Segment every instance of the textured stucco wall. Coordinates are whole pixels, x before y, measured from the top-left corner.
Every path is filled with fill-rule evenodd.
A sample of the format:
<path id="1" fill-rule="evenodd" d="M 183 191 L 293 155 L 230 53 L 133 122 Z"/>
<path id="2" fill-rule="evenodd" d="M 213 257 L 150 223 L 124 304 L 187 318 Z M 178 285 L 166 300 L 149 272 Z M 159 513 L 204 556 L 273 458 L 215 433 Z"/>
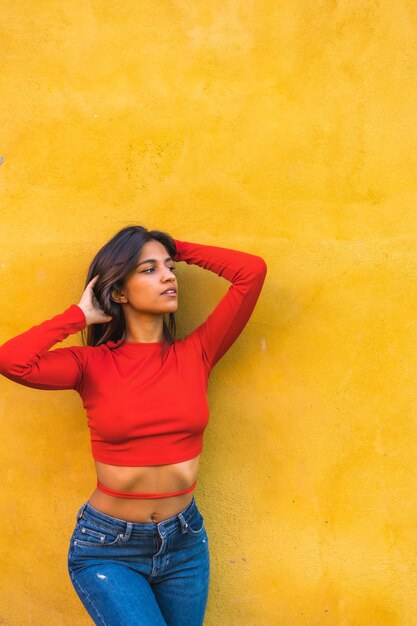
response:
<path id="1" fill-rule="evenodd" d="M 181 239 L 234 247 L 263 255 L 269 269 L 263 293 L 248 327 L 214 370 L 209 384 L 211 414 L 196 497 L 206 519 L 212 559 L 212 576 L 206 626 L 414 626 L 417 622 L 416 428 L 417 249 L 416 180 L 417 6 L 412 0 L 314 0 L 131 1 L 27 1 L 1 3 L 2 53 L 0 119 L 1 248 L 0 257 L 0 342 L 51 316 L 79 299 L 88 262 L 105 240 L 129 222 L 164 229 Z M 66 552 L 77 509 L 96 486 L 82 402 L 73 391 L 46 392 L 22 387 L 0 379 L 0 441 L 2 533 L 0 539 L 0 623 L 10 626 L 91 624 L 66 575 Z M 227 282 L 189 265 L 178 269 L 184 292 L 179 313 L 180 335 L 201 322 L 227 289 Z M 60 345 L 80 343 L 76 336 Z"/>

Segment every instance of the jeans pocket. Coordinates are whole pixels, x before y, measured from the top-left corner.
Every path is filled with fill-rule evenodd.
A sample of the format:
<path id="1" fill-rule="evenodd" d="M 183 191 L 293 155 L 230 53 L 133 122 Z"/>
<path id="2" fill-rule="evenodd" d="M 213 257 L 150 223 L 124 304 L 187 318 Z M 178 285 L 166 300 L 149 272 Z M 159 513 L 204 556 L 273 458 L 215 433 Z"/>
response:
<path id="1" fill-rule="evenodd" d="M 109 527 L 96 524 L 82 518 L 77 523 L 74 533 L 74 545 L 79 545 L 89 547 L 104 547 L 118 544 L 123 537 L 123 534 Z"/>

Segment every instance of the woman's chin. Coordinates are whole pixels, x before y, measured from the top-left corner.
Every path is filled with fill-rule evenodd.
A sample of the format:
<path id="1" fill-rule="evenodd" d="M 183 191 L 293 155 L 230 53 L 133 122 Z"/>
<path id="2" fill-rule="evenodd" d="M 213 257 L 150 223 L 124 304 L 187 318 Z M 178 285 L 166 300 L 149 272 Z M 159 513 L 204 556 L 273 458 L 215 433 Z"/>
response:
<path id="1" fill-rule="evenodd" d="M 178 303 L 177 302 L 173 302 L 166 306 L 164 312 L 169 313 L 177 311 L 178 307 Z"/>

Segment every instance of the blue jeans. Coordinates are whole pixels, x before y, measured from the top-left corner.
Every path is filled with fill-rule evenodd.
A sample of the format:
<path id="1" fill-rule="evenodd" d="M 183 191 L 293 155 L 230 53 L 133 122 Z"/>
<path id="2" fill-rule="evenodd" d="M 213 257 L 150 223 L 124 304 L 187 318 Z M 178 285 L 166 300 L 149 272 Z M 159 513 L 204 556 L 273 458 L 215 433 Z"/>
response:
<path id="1" fill-rule="evenodd" d="M 94 623 L 101 626 L 202 626 L 208 595 L 210 571 L 208 540 L 203 517 L 193 497 L 189 505 L 178 514 L 160 522 L 134 523 L 107 515 L 97 510 L 86 501 L 78 511 L 68 553 L 68 571 L 75 590 Z"/>

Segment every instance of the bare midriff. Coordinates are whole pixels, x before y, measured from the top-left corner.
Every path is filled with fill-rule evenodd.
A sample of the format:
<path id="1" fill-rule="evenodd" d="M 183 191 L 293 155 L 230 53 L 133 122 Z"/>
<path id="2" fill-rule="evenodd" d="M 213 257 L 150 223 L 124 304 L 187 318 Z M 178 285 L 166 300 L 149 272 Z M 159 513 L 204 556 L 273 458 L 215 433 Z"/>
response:
<path id="1" fill-rule="evenodd" d="M 100 482 L 111 489 L 128 492 L 153 493 L 151 494 L 176 492 L 183 490 L 191 486 L 197 478 L 200 455 L 192 459 L 178 463 L 164 465 L 135 467 L 125 466 L 117 466 L 95 461 L 97 477 Z M 89 499 L 89 503 L 98 510 L 106 514 L 128 521 L 139 523 L 159 522 L 175 515 L 183 510 L 192 500 L 194 492 L 163 498 L 126 498 L 109 495 L 96 488 Z"/>

